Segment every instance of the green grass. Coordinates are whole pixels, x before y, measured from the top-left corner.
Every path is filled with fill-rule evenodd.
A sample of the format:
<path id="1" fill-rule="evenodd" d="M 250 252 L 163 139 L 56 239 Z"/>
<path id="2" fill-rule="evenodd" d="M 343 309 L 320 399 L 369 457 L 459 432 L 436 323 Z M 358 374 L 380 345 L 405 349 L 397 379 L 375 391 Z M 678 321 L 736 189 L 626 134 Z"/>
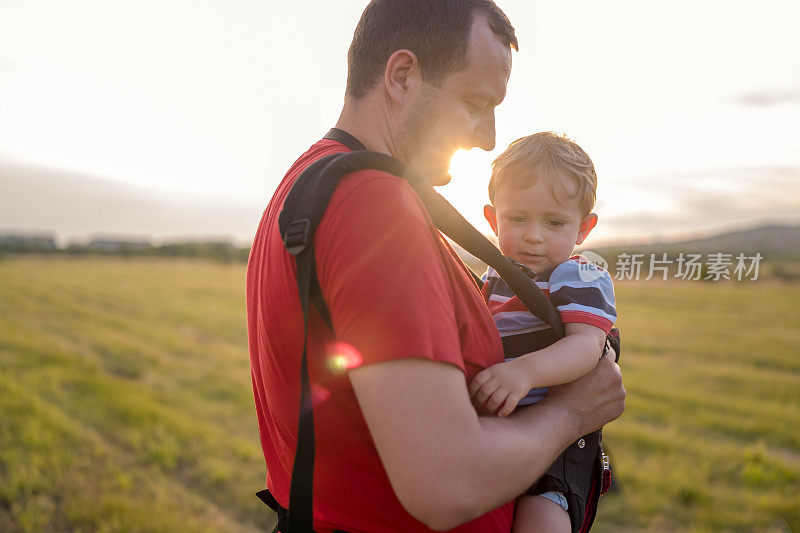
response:
<path id="1" fill-rule="evenodd" d="M 602 499 L 597 531 L 639 530 L 658 531 L 800 531 L 800 349 L 796 341 L 800 338 L 800 285 L 744 283 L 631 283 L 617 285 L 624 354 L 622 366 L 628 396 L 627 409 L 622 418 L 607 427 L 604 435 L 613 457 L 615 470 L 622 492 Z"/>
<path id="2" fill-rule="evenodd" d="M 13 259 L 0 262 L 0 365 L 0 531 L 80 530 L 85 531 L 248 531 L 267 528 L 273 518 L 252 493 L 264 484 L 264 468 L 255 421 L 244 322 L 243 267 L 172 261 L 140 260 L 47 260 Z"/>
<path id="3" fill-rule="evenodd" d="M 77 531 L 265 531 L 273 519 L 252 493 L 264 483 L 264 466 L 258 439 L 249 373 L 243 293 L 244 266 L 185 261 L 104 259 L 11 258 L 0 261 L 0 531 L 72 530 Z M 602 498 L 596 531 L 800 531 L 800 349 L 795 343 L 800 337 L 800 285 L 686 283 L 621 283 L 617 289 L 623 336 L 623 368 L 629 404 L 625 416 L 607 427 L 605 437 L 621 492 Z"/>

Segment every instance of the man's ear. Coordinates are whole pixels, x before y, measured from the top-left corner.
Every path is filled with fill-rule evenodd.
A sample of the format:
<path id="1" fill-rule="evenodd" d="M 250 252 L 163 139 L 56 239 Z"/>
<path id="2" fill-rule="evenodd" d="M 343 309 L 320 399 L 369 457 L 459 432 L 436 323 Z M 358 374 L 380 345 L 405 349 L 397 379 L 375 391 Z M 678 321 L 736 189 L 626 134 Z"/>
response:
<path id="1" fill-rule="evenodd" d="M 576 241 L 576 245 L 581 245 L 588 236 L 591 231 L 596 225 L 598 221 L 598 216 L 594 213 L 589 213 L 582 219 L 577 236 Z"/>
<path id="2" fill-rule="evenodd" d="M 498 235 L 496 213 L 496 211 L 493 205 L 487 204 L 484 207 L 484 215 L 486 219 L 489 223 L 496 237 Z"/>
<path id="3" fill-rule="evenodd" d="M 384 74 L 384 82 L 386 90 L 392 101 L 399 104 L 404 101 L 409 88 L 409 82 L 414 82 L 418 77 L 421 81 L 421 73 L 419 63 L 416 55 L 412 52 L 408 50 L 397 50 L 390 57 L 387 62 Z"/>

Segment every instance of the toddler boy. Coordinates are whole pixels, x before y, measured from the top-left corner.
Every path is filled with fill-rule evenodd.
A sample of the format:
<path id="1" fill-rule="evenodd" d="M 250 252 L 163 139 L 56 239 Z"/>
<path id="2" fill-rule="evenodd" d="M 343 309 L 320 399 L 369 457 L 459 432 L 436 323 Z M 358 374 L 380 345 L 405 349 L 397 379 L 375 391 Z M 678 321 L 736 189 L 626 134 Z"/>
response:
<path id="1" fill-rule="evenodd" d="M 498 238 L 500 251 L 519 265 L 549 297 L 558 310 L 565 325 L 566 336 L 557 342 L 549 325 L 530 313 L 492 268 L 488 269 L 482 291 L 502 338 L 507 362 L 488 367 L 470 382 L 469 391 L 476 405 L 499 416 L 507 416 L 517 407 L 536 403 L 546 396 L 547 387 L 573 381 L 587 373 L 596 365 L 605 347 L 606 337 L 616 319 L 613 284 L 608 273 L 579 256 L 572 256 L 573 246 L 582 244 L 597 222 L 597 215 L 592 212 L 596 197 L 596 174 L 591 159 L 579 146 L 565 137 L 544 131 L 515 141 L 494 162 L 489 188 L 490 204 L 485 206 L 484 214 Z M 514 531 L 568 532 L 578 516 L 576 507 L 587 504 L 575 496 L 575 488 L 591 480 L 594 454 L 599 447 L 599 438 L 587 446 L 585 439 L 571 445 L 585 450 L 588 461 L 563 460 L 560 468 L 553 468 L 517 502 Z"/>

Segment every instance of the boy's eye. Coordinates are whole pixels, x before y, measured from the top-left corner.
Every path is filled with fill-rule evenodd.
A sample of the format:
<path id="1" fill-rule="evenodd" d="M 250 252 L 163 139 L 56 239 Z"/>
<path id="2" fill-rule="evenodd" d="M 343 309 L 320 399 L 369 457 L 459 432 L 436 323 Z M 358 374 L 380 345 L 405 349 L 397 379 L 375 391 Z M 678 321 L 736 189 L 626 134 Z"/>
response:
<path id="1" fill-rule="evenodd" d="M 565 224 L 561 221 L 557 220 L 550 220 L 546 222 L 548 223 L 547 224 L 552 227 L 560 227 L 564 225 Z"/>
<path id="2" fill-rule="evenodd" d="M 512 216 L 508 218 L 511 222 L 518 223 L 522 223 L 526 222 L 526 218 L 522 216 Z"/>

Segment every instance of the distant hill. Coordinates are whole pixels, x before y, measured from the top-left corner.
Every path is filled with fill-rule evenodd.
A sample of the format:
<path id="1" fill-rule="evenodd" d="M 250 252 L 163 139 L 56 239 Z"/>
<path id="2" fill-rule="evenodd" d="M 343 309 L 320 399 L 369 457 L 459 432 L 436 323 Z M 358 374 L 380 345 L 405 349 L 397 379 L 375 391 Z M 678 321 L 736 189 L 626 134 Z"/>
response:
<path id="1" fill-rule="evenodd" d="M 643 254 L 645 273 L 651 254 L 655 254 L 658 259 L 665 252 L 673 262 L 672 269 L 674 269 L 676 257 L 681 253 L 701 254 L 705 256 L 716 253 L 731 254 L 733 262 L 738 254 L 744 253 L 749 258 L 760 252 L 762 258 L 761 262 L 766 268 L 761 270 L 761 277 L 778 277 L 785 280 L 800 280 L 800 268 L 796 265 L 800 258 L 800 226 L 768 225 L 760 227 L 723 233 L 714 236 L 673 242 L 614 245 L 599 247 L 584 247 L 577 252 L 590 250 L 605 258 L 612 273 L 616 273 L 616 263 L 620 254 Z M 465 263 L 476 272 L 481 274 L 485 271 L 486 265 L 466 252 L 456 244 L 452 243 L 455 250 Z M 494 240 L 493 235 L 488 237 Z"/>
<path id="2" fill-rule="evenodd" d="M 760 227 L 723 233 L 718 235 L 696 239 L 665 243 L 648 243 L 636 245 L 607 246 L 591 250 L 601 253 L 611 251 L 615 252 L 662 253 L 676 254 L 681 252 L 692 253 L 742 253 L 752 254 L 759 252 L 765 259 L 776 260 L 800 260 L 800 226 L 767 225 Z"/>

